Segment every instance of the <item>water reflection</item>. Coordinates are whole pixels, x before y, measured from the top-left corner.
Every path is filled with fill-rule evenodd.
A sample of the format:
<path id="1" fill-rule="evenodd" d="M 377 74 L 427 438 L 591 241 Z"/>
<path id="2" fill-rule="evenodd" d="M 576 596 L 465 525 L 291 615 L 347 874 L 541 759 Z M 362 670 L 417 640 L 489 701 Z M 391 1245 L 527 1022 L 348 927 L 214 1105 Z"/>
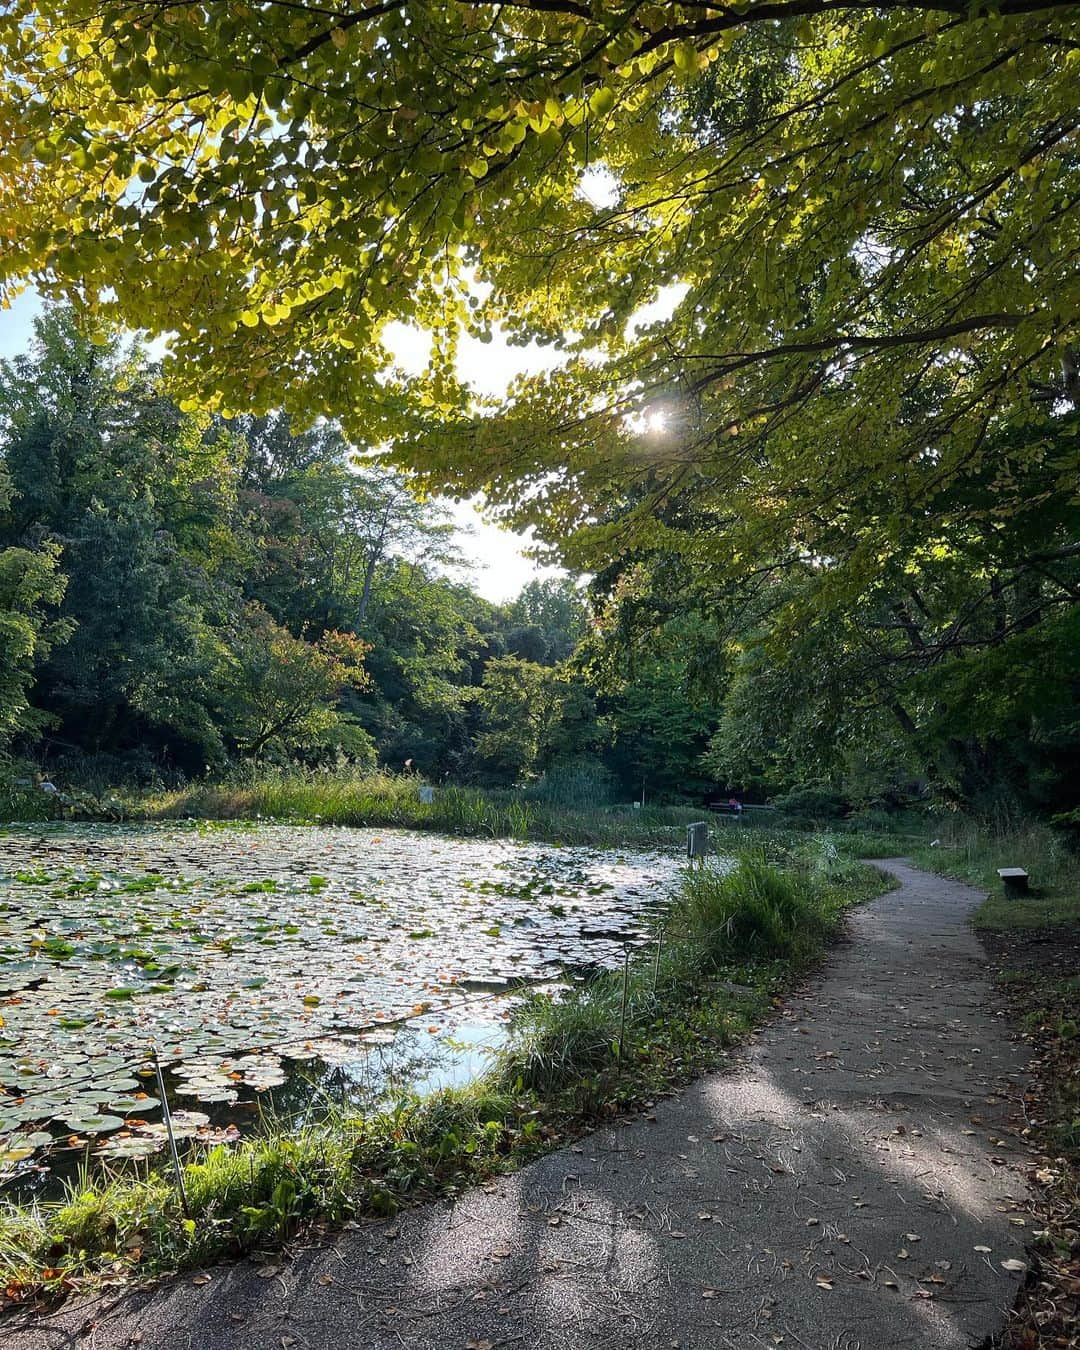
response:
<path id="1" fill-rule="evenodd" d="M 262 1103 L 289 1115 L 330 1099 L 359 1107 L 407 1085 L 428 1089 L 465 1080 L 479 1072 L 503 1036 L 513 990 L 621 963 L 626 943 L 643 940 L 651 910 L 663 901 L 681 864 L 676 837 L 669 855 L 447 838 L 407 831 L 275 826 L 213 828 L 58 825 L 9 828 L 0 837 L 0 1152 L 10 1170 L 35 1166 L 49 1141 L 69 1143 L 74 1157 L 91 1147 L 116 1157 L 140 1157 L 160 1135 L 160 1105 L 146 1059 L 151 1038 L 165 1063 L 168 1095 L 205 1136 L 247 1125 Z"/>

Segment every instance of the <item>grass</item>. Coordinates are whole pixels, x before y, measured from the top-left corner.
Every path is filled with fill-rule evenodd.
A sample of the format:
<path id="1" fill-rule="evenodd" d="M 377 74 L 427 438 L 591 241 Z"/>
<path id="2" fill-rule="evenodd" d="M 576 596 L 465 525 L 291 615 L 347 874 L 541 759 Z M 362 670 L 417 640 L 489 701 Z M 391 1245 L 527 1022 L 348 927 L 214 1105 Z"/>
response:
<path id="1" fill-rule="evenodd" d="M 209 818 L 221 820 L 286 820 L 345 826 L 403 827 L 434 830 L 456 835 L 548 840 L 568 844 L 605 846 L 671 843 L 672 833 L 701 814 L 688 808 L 659 806 L 641 808 L 606 806 L 585 809 L 525 799 L 520 793 L 453 786 L 437 787 L 431 804 L 420 801 L 421 779 L 382 773 L 353 774 L 337 772 L 330 774 L 292 770 L 239 777 L 224 783 L 190 785 L 170 791 L 131 795 L 124 800 L 128 816 L 138 819 Z"/>
<path id="2" fill-rule="evenodd" d="M 966 882 L 989 893 L 973 918 L 976 928 L 999 933 L 1057 926 L 1080 926 L 1080 855 L 1070 849 L 1063 837 L 1038 821 L 1024 821 L 999 825 L 959 816 L 941 825 L 936 848 L 928 841 L 907 851 L 917 865 Z M 998 867 L 1023 866 L 1031 876 L 1031 893 L 1026 896 L 1007 896 L 997 873 Z"/>
<path id="3" fill-rule="evenodd" d="M 881 891 L 887 884 L 878 872 L 844 858 L 831 844 L 805 840 L 783 855 L 758 848 L 728 873 L 712 865 L 688 873 L 666 916 L 662 939 L 629 962 L 626 972 L 605 972 L 559 997 L 533 995 L 518 1009 L 507 1046 L 487 1075 L 466 1087 L 403 1100 L 363 1118 L 331 1110 L 316 1124 L 266 1119 L 261 1132 L 233 1147 L 196 1148 L 182 1165 L 191 1218 L 183 1214 L 177 1189 L 167 1170 L 83 1171 L 59 1202 L 0 1207 L 0 1274 L 9 1299 L 62 1295 L 101 1275 L 196 1267 L 216 1259 L 277 1247 L 299 1229 L 362 1215 L 385 1215 L 417 1197 L 445 1194 L 521 1162 L 584 1131 L 597 1121 L 640 1105 L 702 1073 L 764 1016 L 786 984 L 820 954 L 847 906 Z"/>

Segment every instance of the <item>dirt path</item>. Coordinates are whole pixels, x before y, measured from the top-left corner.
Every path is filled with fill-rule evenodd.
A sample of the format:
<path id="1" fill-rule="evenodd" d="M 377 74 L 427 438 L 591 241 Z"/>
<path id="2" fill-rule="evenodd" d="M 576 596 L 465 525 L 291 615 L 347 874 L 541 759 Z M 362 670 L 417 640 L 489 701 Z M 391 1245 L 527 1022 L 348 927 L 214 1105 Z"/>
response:
<path id="1" fill-rule="evenodd" d="M 1024 1260 L 1022 1155 L 1005 1133 L 1005 1119 L 1016 1110 L 1025 1063 L 989 1004 L 984 955 L 965 921 L 978 893 L 889 860 L 902 886 L 853 914 L 851 942 L 838 949 L 810 987 L 752 1042 L 736 1072 L 712 1075 L 636 1122 L 603 1132 L 459 1200 L 341 1235 L 334 1247 L 301 1252 L 275 1274 L 246 1265 L 212 1272 L 210 1282 L 194 1286 L 191 1276 L 127 1296 L 113 1306 L 84 1303 L 23 1327 L 0 1327 L 0 1340 L 21 1350 L 51 1350 L 74 1342 L 105 1350 L 137 1345 L 144 1350 L 310 1350 L 362 1346 L 367 1350 L 480 1350 L 651 1349 L 912 1350 L 979 1347 L 999 1328 L 1022 1275 L 1001 1265 Z"/>

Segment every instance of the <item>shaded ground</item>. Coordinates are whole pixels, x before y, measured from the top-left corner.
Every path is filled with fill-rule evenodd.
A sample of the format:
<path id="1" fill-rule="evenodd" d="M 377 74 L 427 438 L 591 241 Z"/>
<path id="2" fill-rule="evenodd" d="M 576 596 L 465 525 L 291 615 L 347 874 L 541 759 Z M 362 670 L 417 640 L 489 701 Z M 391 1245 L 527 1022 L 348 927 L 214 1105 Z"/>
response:
<path id="1" fill-rule="evenodd" d="M 1038 1239 L 1035 1264 L 1014 1309 L 1001 1344 L 1008 1350 L 1073 1350 L 1080 1345 L 1080 929 L 1053 925 L 1039 929 L 981 934 L 997 973 L 1000 995 L 1032 1051 L 1029 1088 L 1025 1098 L 1026 1133 L 1035 1151 L 1030 1170 Z"/>
<path id="2" fill-rule="evenodd" d="M 333 1247 L 301 1251 L 282 1267 L 244 1265 L 171 1282 L 106 1303 L 77 1303 L 51 1318 L 6 1325 L 6 1345 L 44 1350 L 83 1340 L 102 1350 L 134 1345 L 182 1350 L 308 1350 L 359 1344 L 374 1350 L 616 1347 L 801 1347 L 805 1350 L 883 1350 L 978 1347 L 999 1330 L 1025 1271 L 1028 1228 L 1022 1154 L 1006 1132 L 1019 1103 L 1025 1056 L 989 1007 L 985 956 L 965 921 L 979 894 L 969 888 L 889 862 L 903 885 L 853 915 L 852 941 L 834 954 L 818 979 L 755 1039 L 734 1073 L 712 1075 L 640 1119 L 603 1132 L 444 1206 L 429 1206 L 342 1234 Z"/>

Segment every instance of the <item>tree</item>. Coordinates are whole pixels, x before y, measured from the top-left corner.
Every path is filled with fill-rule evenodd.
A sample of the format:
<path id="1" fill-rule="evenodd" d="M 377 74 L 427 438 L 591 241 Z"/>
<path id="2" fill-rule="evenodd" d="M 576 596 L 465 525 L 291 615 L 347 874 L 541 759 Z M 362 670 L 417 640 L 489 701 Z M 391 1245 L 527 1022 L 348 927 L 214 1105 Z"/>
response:
<path id="1" fill-rule="evenodd" d="M 536 659 L 549 664 L 557 664 L 567 659 L 585 635 L 588 621 L 588 609 L 575 580 L 571 576 L 551 579 L 536 579 L 525 584 L 518 596 L 508 607 L 510 619 L 517 629 L 528 630 L 540 654 Z M 527 656 L 520 648 L 521 638 L 516 644 L 511 640 L 512 628 L 507 636 L 518 655 Z"/>
<path id="2" fill-rule="evenodd" d="M 373 645 L 367 664 L 371 677 L 371 690 L 357 700 L 356 713 L 375 738 L 384 761 L 399 770 L 407 760 L 424 773 L 441 776 L 467 772 L 474 731 L 468 695 L 471 686 L 480 682 L 491 651 L 502 651 L 494 636 L 494 608 L 464 586 L 432 573 L 426 567 L 388 559 L 375 585 L 365 633 Z"/>
<path id="3" fill-rule="evenodd" d="M 40 729 L 40 720 L 31 709 L 28 696 L 37 668 L 48 656 L 53 645 L 64 640 L 69 631 L 68 626 L 54 616 L 63 595 L 64 579 L 57 566 L 57 550 L 46 547 L 38 550 L 15 548 L 0 549 L 0 751 L 6 750 L 15 737 L 29 738 Z"/>
<path id="4" fill-rule="evenodd" d="M 231 735 L 241 755 L 256 758 L 272 750 L 310 752 L 347 729 L 346 742 L 370 762 L 365 740 L 343 720 L 336 703 L 346 687 L 363 688 L 367 678 L 362 665 L 367 646 L 350 634 L 328 632 L 313 643 L 294 637 L 256 605 L 249 605 L 224 646 L 223 657 L 227 673 L 223 683 L 227 692 Z"/>
<path id="5" fill-rule="evenodd" d="M 733 7 L 554 0 L 432 6 L 401 0 L 355 9 L 291 5 L 162 7 L 148 0 L 16 0 L 1 17 L 0 201 L 8 237 L 0 272 L 8 294 L 21 278 L 174 335 L 167 369 L 192 405 L 244 413 L 282 408 L 299 428 L 335 414 L 356 445 L 382 446 L 433 491 L 485 491 L 494 511 L 534 531 L 572 570 L 627 575 L 640 563 L 679 575 L 705 620 L 755 648 L 801 711 L 774 744 L 806 763 L 808 739 L 834 746 L 889 725 L 939 781 L 966 796 L 998 755 L 995 738 L 945 734 L 939 668 L 1011 641 L 1013 653 L 1042 649 L 1012 639 L 1071 602 L 1075 543 L 1078 375 L 1076 7 L 1049 0 L 1004 0 L 985 8 L 946 0 L 778 0 Z M 281 518 L 283 550 L 253 594 L 290 626 L 370 627 L 372 535 L 310 528 L 325 507 L 296 496 Z M 513 343 L 537 339 L 567 353 L 562 369 L 522 382 L 498 408 L 481 406 L 458 381 L 453 362 L 462 331 L 487 339 L 498 324 Z M 419 376 L 391 370 L 385 329 L 394 319 L 432 330 L 432 364 Z M 453 673 L 439 689 L 446 747 L 466 724 Z M 306 551 L 330 543 L 333 582 L 318 610 L 302 580 L 322 575 Z M 431 742 L 431 718 L 394 718 L 395 751 Z M 512 652 L 542 655 L 532 619 L 501 639 Z M 1023 771 L 1026 791 L 1067 764 L 1050 754 Z M 636 311 L 664 296 L 671 316 L 635 327 Z M 995 726 L 1044 731 L 997 708 Z M 279 598 L 268 583 L 292 570 Z"/>
<path id="6" fill-rule="evenodd" d="M 659 551 L 636 571 L 644 578 L 635 591 L 629 566 L 607 585 L 628 591 L 619 614 L 629 637 L 647 641 L 661 615 L 700 614 L 711 621 L 697 639 L 697 660 L 725 673 L 720 721 L 706 763 L 725 781 L 775 791 L 823 778 L 844 787 L 867 776 L 855 766 L 869 754 L 878 762 L 881 793 L 890 797 L 897 782 L 927 779 L 948 796 L 969 803 L 999 791 L 1048 810 L 1067 805 L 1077 769 L 1073 708 L 1078 694 L 1068 655 L 1080 593 L 1080 519 L 1076 504 L 1054 489 L 1055 467 L 1072 453 L 1075 415 L 1055 417 L 1035 455 L 1025 434 L 1006 427 L 989 439 L 983 468 L 959 493 L 956 484 L 944 485 L 911 520 L 893 519 L 893 546 L 861 577 L 844 564 L 852 548 L 864 546 L 868 524 L 887 504 L 857 495 L 815 520 L 812 546 L 776 548 L 768 537 L 745 541 L 740 576 L 710 563 L 707 552 L 709 512 L 686 505 L 678 528 L 688 542 L 675 554 Z M 1010 478 L 1023 505 L 1006 517 L 994 510 L 999 480 Z"/>
<path id="7" fill-rule="evenodd" d="M 612 533 L 595 523 L 598 502 L 634 483 L 641 505 L 622 535 L 689 482 L 726 504 L 729 519 L 782 536 L 854 479 L 920 497 L 929 476 L 963 480 L 1003 407 L 1037 423 L 1044 397 L 1077 400 L 1075 223 L 1076 7 L 1057 0 L 1003 0 L 985 8 L 947 0 L 785 0 L 734 7 L 560 0 L 430 5 L 394 0 L 357 9 L 296 5 L 164 7 L 150 0 L 15 0 L 2 16 L 1 175 L 7 288 L 25 277 L 174 335 L 171 370 L 192 401 L 241 412 L 282 406 L 302 424 L 341 411 L 347 435 L 376 445 L 394 437 L 399 456 L 463 492 L 480 486 L 583 563 L 612 551 Z M 512 336 L 576 347 L 575 359 L 497 419 L 476 419 L 452 370 L 460 330 L 488 336 L 499 321 Z M 409 320 L 434 330 L 432 369 L 412 380 L 386 373 L 385 326 Z M 672 320 L 627 335 L 627 318 L 667 284 L 684 288 Z M 643 447 L 630 414 L 666 409 L 667 434 Z M 608 198 L 583 176 L 597 165 L 607 172 Z M 899 414 L 930 389 L 918 419 Z M 457 418 L 459 436 L 431 424 Z"/>
<path id="8" fill-rule="evenodd" d="M 644 789 L 647 797 L 696 796 L 709 788 L 713 776 L 703 767 L 702 756 L 719 721 L 729 659 L 716 620 L 686 577 L 680 577 L 677 561 L 659 556 L 651 569 L 643 560 L 620 572 L 599 577 L 594 584 L 598 611 L 596 625 L 577 657 L 596 695 L 598 716 L 611 737 L 603 757 L 627 794 L 638 797 Z"/>
<path id="9" fill-rule="evenodd" d="M 535 776 L 541 767 L 546 743 L 560 716 L 561 693 L 558 676 L 549 668 L 513 657 L 503 657 L 490 662 L 485 671 L 483 683 L 475 697 L 482 716 L 481 729 L 476 741 L 476 757 L 483 772 L 494 781 L 513 784 Z"/>
<path id="10" fill-rule="evenodd" d="M 253 530 L 262 535 L 263 575 L 257 594 L 286 623 L 296 620 L 276 588 L 299 604 L 307 621 L 314 607 L 322 606 L 327 622 L 364 629 L 379 568 L 398 558 L 417 565 L 460 566 L 461 556 L 446 507 L 420 494 L 402 473 L 374 459 L 358 457 L 334 423 L 323 423 L 306 432 L 294 432 L 283 415 L 264 417 L 241 416 L 229 424 L 247 447 L 245 504 Z M 310 593 L 313 586 L 321 588 L 318 600 Z"/>
<path id="11" fill-rule="evenodd" d="M 405 477 L 368 459 L 357 465 L 339 429 L 328 424 L 294 435 L 284 417 L 223 420 L 183 413 L 162 393 L 154 366 L 105 327 L 91 334 L 68 311 L 48 310 L 39 323 L 32 352 L 0 367 L 0 450 L 11 491 L 0 494 L 0 557 L 11 593 L 8 649 L 13 713 L 25 746 L 68 761 L 60 771 L 91 755 L 93 774 L 146 775 L 219 769 L 233 756 L 296 754 L 310 761 L 345 754 L 356 764 L 412 762 L 428 773 L 470 772 L 477 715 L 468 695 L 491 657 L 504 655 L 508 615 L 441 572 L 459 557 L 444 507 L 412 495 Z M 370 676 L 354 660 L 362 648 Z"/>
<path id="12" fill-rule="evenodd" d="M 184 416 L 155 389 L 151 374 L 112 336 L 98 331 L 96 341 L 75 326 L 69 313 L 55 310 L 39 320 L 32 354 L 0 365 L 0 420 L 4 460 L 12 491 L 0 515 L 0 540 L 23 549 L 43 549 L 64 574 L 60 615 L 68 636 L 39 668 L 33 700 L 63 745 L 105 754 L 147 751 L 170 742 L 173 755 L 185 741 L 196 764 L 220 754 L 220 739 L 214 725 L 209 630 L 237 598 L 216 580 L 218 543 L 232 503 L 235 484 L 228 437 L 206 433 L 206 422 Z"/>

